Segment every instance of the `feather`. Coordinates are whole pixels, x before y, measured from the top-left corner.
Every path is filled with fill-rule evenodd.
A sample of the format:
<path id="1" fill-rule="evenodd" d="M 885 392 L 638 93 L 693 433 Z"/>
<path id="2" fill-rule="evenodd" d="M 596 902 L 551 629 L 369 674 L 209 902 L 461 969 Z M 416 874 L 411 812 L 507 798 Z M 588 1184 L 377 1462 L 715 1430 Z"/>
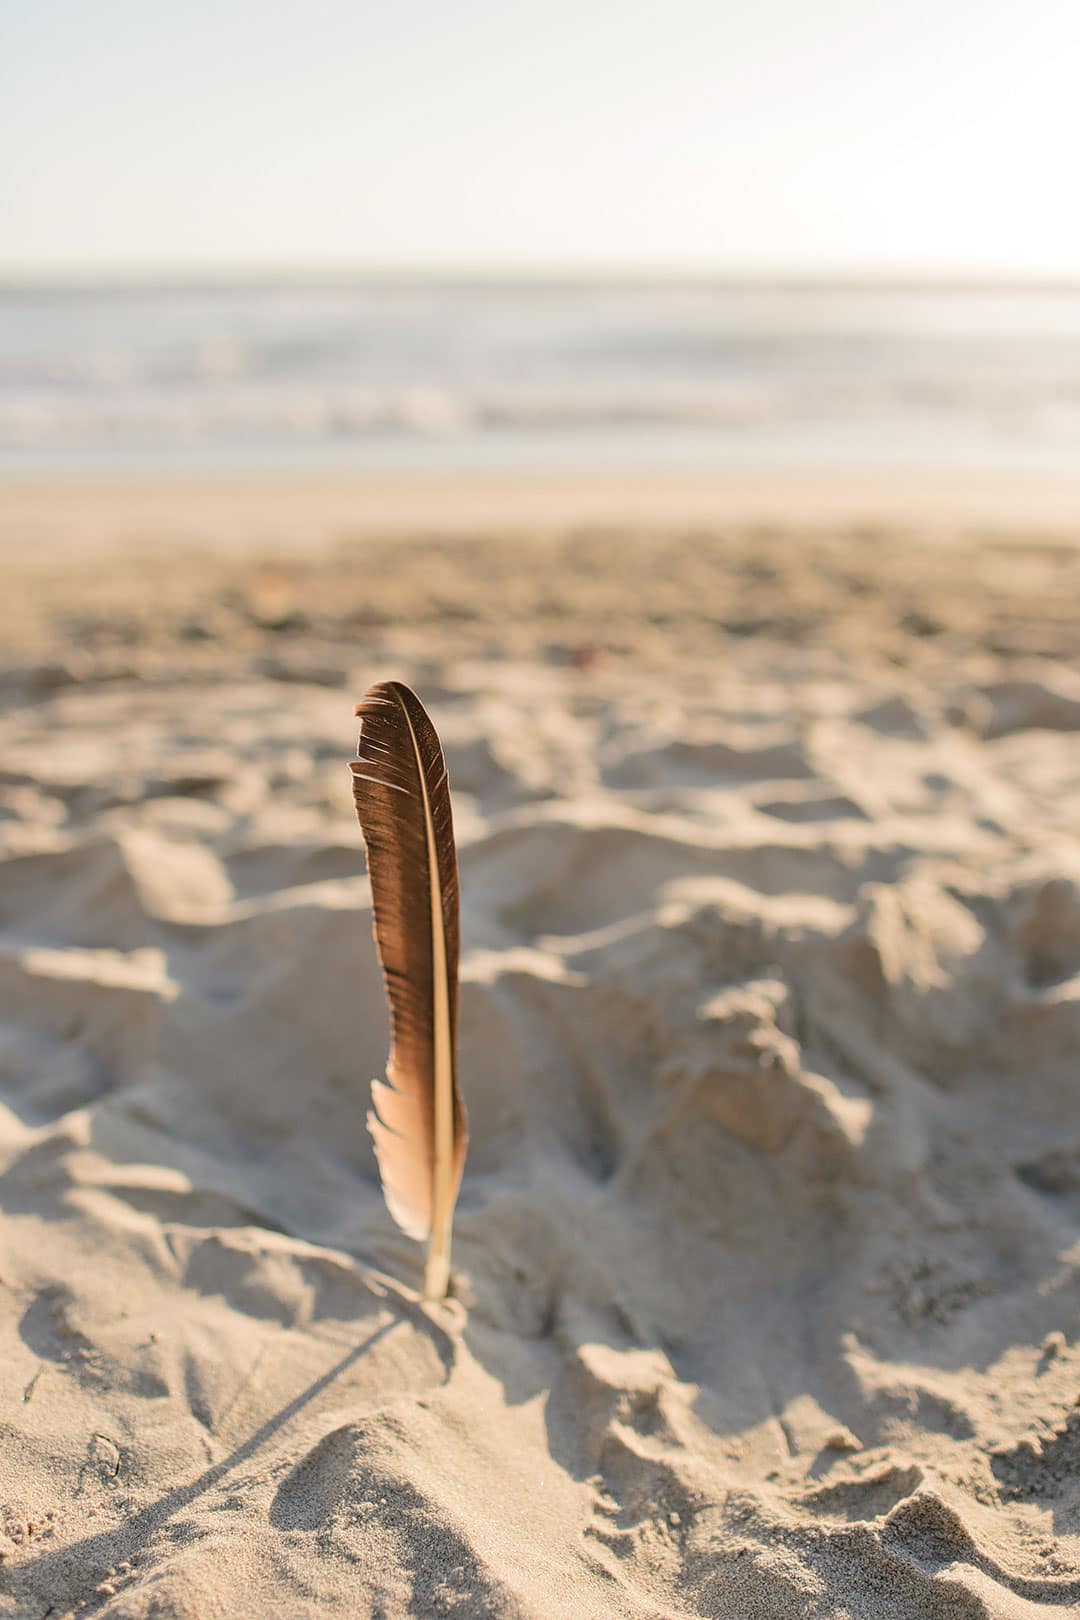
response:
<path id="1" fill-rule="evenodd" d="M 467 1144 L 467 1123 L 456 1075 L 459 933 L 459 888 L 449 788 L 443 753 L 435 728 L 415 693 L 393 680 L 372 686 L 355 709 L 362 722 L 357 759 L 351 762 L 355 804 L 366 847 L 373 902 L 373 929 L 390 1008 L 391 1043 L 385 1081 L 374 1079 L 368 1119 L 388 1210 L 407 1236 L 428 1243 L 424 1290 L 428 1298 L 442 1298 L 448 1288 L 451 1226 Z"/>

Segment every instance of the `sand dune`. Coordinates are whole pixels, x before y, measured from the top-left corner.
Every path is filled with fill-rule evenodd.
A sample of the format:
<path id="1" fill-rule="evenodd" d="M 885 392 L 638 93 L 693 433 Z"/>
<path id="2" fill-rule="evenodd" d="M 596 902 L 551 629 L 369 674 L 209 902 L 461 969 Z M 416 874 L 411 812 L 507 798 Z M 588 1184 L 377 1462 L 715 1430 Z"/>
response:
<path id="1" fill-rule="evenodd" d="M 1080 667 L 1080 553 L 1059 545 L 927 543 L 891 531 L 813 539 L 734 531 L 348 548 L 311 557 L 166 554 L 144 563 L 4 564 L 19 601 L 0 714 L 0 1106 L 3 1483 L 0 1495 L 0 1613 L 15 1616 L 462 1616 L 920 1620 L 1080 1614 Z M 367 1082 L 385 1062 L 386 1018 L 350 790 L 351 702 L 373 678 L 394 674 L 417 686 L 441 728 L 455 789 L 463 895 L 462 1078 L 473 1132 L 455 1237 L 455 1298 L 419 1305 L 420 1256 L 385 1214 L 364 1122 Z"/>

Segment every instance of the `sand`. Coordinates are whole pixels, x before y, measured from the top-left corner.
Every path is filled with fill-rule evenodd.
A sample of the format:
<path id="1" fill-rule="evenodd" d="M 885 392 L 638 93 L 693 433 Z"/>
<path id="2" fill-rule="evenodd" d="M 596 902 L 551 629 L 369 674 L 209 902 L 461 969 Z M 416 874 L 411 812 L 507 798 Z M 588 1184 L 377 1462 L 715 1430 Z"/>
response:
<path id="1" fill-rule="evenodd" d="M 7 545 L 4 596 L 14 603 L 0 693 L 0 1614 L 22 1618 L 431 1617 L 1016 1620 L 1080 1615 L 1080 550 L 1024 532 L 992 544 L 886 525 L 810 533 L 718 526 L 329 545 L 314 553 L 149 546 L 138 556 Z M 473 1131 L 455 1234 L 453 1299 L 419 1303 L 420 1255 L 385 1214 L 364 1122 L 367 1081 L 383 1068 L 388 1030 L 348 773 L 354 700 L 373 678 L 412 682 L 442 729 L 455 793 L 463 891 L 462 1079 Z"/>
<path id="2" fill-rule="evenodd" d="M 257 554 L 303 551 L 361 537 L 473 537 L 478 533 L 533 536 L 601 526 L 639 531 L 762 525 L 820 534 L 858 525 L 940 537 L 961 533 L 1024 540 L 1080 538 L 1080 472 L 1071 477 L 943 473 L 916 479 L 898 472 L 856 475 L 784 468 L 719 473 L 622 469 L 616 472 L 474 474 L 450 471 L 319 476 L 164 478 L 11 480 L 0 485 L 0 552 L 46 547 L 53 553 L 97 555 L 120 548 L 220 548 Z"/>

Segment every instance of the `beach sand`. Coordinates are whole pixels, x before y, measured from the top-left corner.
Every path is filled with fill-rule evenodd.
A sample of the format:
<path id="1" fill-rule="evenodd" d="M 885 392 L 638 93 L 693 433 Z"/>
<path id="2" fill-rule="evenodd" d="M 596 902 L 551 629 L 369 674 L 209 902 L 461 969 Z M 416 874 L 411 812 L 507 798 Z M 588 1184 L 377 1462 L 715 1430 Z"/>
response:
<path id="1" fill-rule="evenodd" d="M 600 526 L 596 509 L 461 540 L 421 523 L 409 541 L 333 538 L 305 552 L 282 530 L 260 551 L 258 515 L 164 540 L 144 510 L 139 538 L 99 490 L 77 544 L 7 507 L 4 598 L 15 604 L 0 685 L 0 1615 L 113 1620 L 366 1616 L 776 1620 L 1064 1620 L 1080 1610 L 1080 551 L 1038 525 L 987 540 L 904 521 L 705 521 Z M 455 796 L 463 898 L 461 1074 L 473 1134 L 455 1231 L 453 1298 L 419 1303 L 421 1255 L 385 1213 L 365 1124 L 368 1081 L 384 1068 L 388 1029 L 347 764 L 356 740 L 351 705 L 371 681 L 394 675 L 417 688 L 442 732 Z"/>

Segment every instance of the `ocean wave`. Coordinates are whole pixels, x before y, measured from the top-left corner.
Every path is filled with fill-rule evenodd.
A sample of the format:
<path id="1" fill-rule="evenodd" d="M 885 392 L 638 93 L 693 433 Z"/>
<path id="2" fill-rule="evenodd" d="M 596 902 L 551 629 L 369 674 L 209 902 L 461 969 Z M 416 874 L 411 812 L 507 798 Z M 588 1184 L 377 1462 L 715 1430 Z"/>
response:
<path id="1" fill-rule="evenodd" d="M 989 298 L 948 289 L 732 288 L 670 284 L 392 284 L 357 286 L 0 290 L 0 449 L 6 469 L 43 454 L 109 461 L 154 453 L 271 456 L 282 447 L 487 444 L 564 439 L 623 441 L 637 452 L 684 435 L 757 454 L 780 436 L 825 454 L 924 455 L 935 439 L 978 464 L 1009 457 L 1013 440 L 1044 447 L 1048 455 L 1080 451 L 1080 295 L 999 291 Z"/>

